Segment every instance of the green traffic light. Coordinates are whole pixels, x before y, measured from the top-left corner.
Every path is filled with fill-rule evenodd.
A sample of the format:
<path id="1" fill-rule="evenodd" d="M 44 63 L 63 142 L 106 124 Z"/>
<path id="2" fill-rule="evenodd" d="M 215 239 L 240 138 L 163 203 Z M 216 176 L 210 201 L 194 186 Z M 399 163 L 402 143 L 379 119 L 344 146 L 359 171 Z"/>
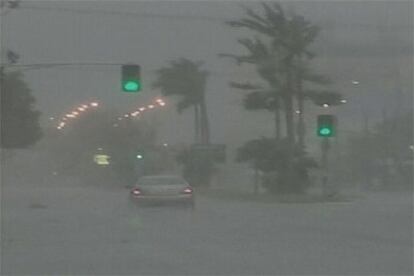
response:
<path id="1" fill-rule="evenodd" d="M 140 86 L 139 82 L 135 81 L 126 81 L 123 85 L 123 90 L 127 92 L 136 92 L 140 90 Z"/>
<path id="2" fill-rule="evenodd" d="M 327 127 L 323 127 L 319 129 L 319 135 L 322 136 L 328 137 L 332 135 L 332 131 L 331 128 Z"/>
<path id="3" fill-rule="evenodd" d="M 321 114 L 323 115 L 318 115 L 317 120 L 317 125 L 316 132 L 319 137 L 332 137 L 336 136 L 336 131 L 337 123 L 336 118 L 334 115 L 326 114 Z"/>

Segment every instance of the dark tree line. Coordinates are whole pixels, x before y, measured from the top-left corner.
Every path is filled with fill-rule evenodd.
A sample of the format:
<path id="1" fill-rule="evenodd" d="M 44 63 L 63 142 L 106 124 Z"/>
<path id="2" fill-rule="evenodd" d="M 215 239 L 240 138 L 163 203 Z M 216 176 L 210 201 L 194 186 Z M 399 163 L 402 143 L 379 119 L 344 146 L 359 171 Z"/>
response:
<path id="1" fill-rule="evenodd" d="M 30 89 L 24 81 L 23 76 L 20 72 L 15 72 L 5 73 L 3 70 L 0 74 L 1 96 L 1 115 L 0 119 L 1 127 L 1 147 L 5 149 L 26 148 L 32 145 L 42 137 L 42 133 L 39 122 L 40 111 L 35 110 L 35 98 L 33 97 Z"/>
<path id="2" fill-rule="evenodd" d="M 39 120 L 40 112 L 35 109 L 35 100 L 29 87 L 24 80 L 23 73 L 16 71 L 9 71 L 7 66 L 18 62 L 19 58 L 19 54 L 12 50 L 6 49 L 4 57 L 8 64 L 1 64 L 0 69 L 0 95 L 1 107 L 0 111 L 1 137 L 0 144 L 1 148 L 6 149 L 26 148 L 37 142 L 42 136 L 42 131 L 40 127 Z M 21 0 L 8 0 L 6 1 L 0 1 L 0 16 L 4 16 L 12 10 L 19 8 Z"/>

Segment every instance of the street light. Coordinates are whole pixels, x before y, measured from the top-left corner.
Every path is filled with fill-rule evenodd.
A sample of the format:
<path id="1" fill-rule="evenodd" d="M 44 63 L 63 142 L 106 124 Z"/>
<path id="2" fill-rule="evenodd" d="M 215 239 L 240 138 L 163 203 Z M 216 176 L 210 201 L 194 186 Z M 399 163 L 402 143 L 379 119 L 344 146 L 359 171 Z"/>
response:
<path id="1" fill-rule="evenodd" d="M 97 102 L 94 102 L 90 103 L 90 106 L 95 107 L 99 106 L 98 105 L 98 103 Z"/>
<path id="2" fill-rule="evenodd" d="M 352 80 L 352 84 L 356 85 L 360 84 L 360 82 L 356 80 Z"/>
<path id="3" fill-rule="evenodd" d="M 164 106 L 165 104 L 165 102 L 161 99 L 156 99 L 156 101 L 159 105 Z"/>
<path id="4" fill-rule="evenodd" d="M 328 108 L 329 106 L 330 105 L 326 103 L 324 104 L 323 105 L 324 108 Z"/>

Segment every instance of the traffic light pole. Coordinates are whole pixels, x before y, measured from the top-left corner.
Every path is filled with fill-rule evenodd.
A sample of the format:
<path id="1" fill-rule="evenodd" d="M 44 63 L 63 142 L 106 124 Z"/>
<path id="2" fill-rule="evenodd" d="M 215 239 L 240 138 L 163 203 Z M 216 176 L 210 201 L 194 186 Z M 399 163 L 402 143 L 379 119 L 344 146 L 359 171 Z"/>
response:
<path id="1" fill-rule="evenodd" d="M 333 196 L 333 190 L 329 188 L 328 175 L 329 171 L 328 166 L 328 155 L 330 148 L 330 141 L 328 137 L 324 137 L 321 141 L 321 163 L 323 172 L 322 175 L 322 193 L 324 198 Z"/>

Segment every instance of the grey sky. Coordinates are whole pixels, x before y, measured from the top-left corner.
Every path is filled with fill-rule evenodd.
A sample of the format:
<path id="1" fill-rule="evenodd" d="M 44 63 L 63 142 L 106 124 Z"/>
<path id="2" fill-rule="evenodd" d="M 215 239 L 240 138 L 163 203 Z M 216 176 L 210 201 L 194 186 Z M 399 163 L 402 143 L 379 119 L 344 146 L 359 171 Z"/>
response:
<path id="1" fill-rule="evenodd" d="M 1 38 L 2 48 L 11 48 L 22 56 L 20 63 L 90 62 L 139 63 L 143 69 L 143 92 L 139 95 L 126 95 L 119 91 L 119 67 L 70 67 L 25 71 L 26 78 L 38 100 L 38 104 L 45 116 L 57 116 L 86 99 L 98 99 L 107 106 L 127 112 L 159 93 L 150 89 L 154 71 L 172 59 L 182 57 L 204 61 L 207 69 L 211 71 L 208 86 L 208 102 L 214 141 L 240 143 L 258 135 L 271 135 L 273 130 L 272 116 L 265 113 L 252 113 L 243 111 L 239 105 L 243 94 L 228 87 L 228 81 L 247 80 L 255 81 L 256 77 L 252 68 L 239 68 L 229 60 L 217 58 L 219 53 L 242 53 L 242 49 L 236 44 L 236 38 L 250 36 L 252 32 L 235 30 L 222 23 L 226 19 L 239 18 L 243 13 L 239 1 L 63 1 L 24 1 L 21 9 L 11 12 L 1 19 L 2 29 Z M 376 120 L 385 105 L 391 114 L 400 106 L 406 109 L 412 108 L 412 42 L 413 24 L 412 13 L 413 5 L 411 1 L 292 1 L 284 2 L 287 7 L 296 11 L 322 27 L 320 39 L 314 47 L 320 57 L 314 62 L 320 72 L 329 75 L 335 82 L 331 88 L 344 94 L 349 100 L 349 104 L 334 109 L 347 129 L 358 131 L 362 108 L 367 109 L 371 120 Z M 159 112 L 157 120 L 162 123 L 161 140 L 178 141 L 191 141 L 192 134 L 191 112 L 179 117 L 172 109 Z M 395 101 L 395 92 L 401 89 L 401 101 Z M 356 87 L 351 84 L 352 79 L 358 79 L 361 84 Z M 248 6 L 258 6 L 259 2 L 248 2 Z M 311 115 L 321 111 L 316 108 L 312 108 Z M 92 12 L 97 10 L 106 12 Z"/>

